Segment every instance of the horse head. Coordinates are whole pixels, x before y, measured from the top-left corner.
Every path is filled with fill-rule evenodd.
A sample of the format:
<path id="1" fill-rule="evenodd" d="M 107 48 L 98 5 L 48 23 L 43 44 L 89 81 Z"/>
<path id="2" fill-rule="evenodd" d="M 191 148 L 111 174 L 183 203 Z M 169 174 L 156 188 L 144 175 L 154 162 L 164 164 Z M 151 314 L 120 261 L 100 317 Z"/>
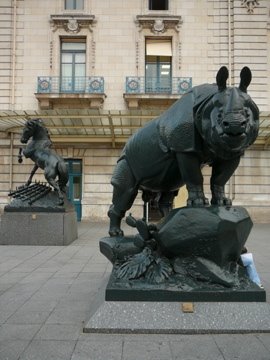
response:
<path id="1" fill-rule="evenodd" d="M 241 153 L 257 138 L 259 123 L 259 111 L 256 105 L 247 93 L 247 88 L 251 82 L 252 76 L 250 69 L 246 66 L 241 70 L 239 87 L 227 87 L 226 82 L 228 78 L 228 68 L 222 67 L 218 72 L 216 78 L 218 90 L 211 100 L 206 106 L 202 114 L 202 130 L 203 136 L 210 147 L 219 148 L 226 152 Z"/>
<path id="2" fill-rule="evenodd" d="M 46 129 L 43 125 L 43 123 L 41 119 L 31 119 L 26 122 L 22 133 L 21 140 L 20 138 L 21 143 L 26 144 L 31 137 L 33 137 L 33 139 L 38 140 L 49 139 L 49 137 L 48 133 Z"/>

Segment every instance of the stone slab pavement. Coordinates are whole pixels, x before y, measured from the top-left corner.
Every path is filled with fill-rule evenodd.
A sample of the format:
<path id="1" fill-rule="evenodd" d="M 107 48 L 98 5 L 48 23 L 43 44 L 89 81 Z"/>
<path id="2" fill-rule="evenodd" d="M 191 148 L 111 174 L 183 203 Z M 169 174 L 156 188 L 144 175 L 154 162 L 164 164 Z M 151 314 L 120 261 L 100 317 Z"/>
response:
<path id="1" fill-rule="evenodd" d="M 104 300 L 104 290 L 112 267 L 107 259 L 99 253 L 99 239 L 107 234 L 107 223 L 81 222 L 79 226 L 79 238 L 68 246 L 0 246 L 0 360 L 151 360 L 191 360 L 195 359 L 208 360 L 270 360 L 270 333 L 189 335 L 161 334 L 86 334 L 82 332 L 85 323 Z M 253 253 L 258 270 L 267 293 L 267 302 L 270 298 L 270 224 L 255 225 L 247 243 L 248 248 Z"/>

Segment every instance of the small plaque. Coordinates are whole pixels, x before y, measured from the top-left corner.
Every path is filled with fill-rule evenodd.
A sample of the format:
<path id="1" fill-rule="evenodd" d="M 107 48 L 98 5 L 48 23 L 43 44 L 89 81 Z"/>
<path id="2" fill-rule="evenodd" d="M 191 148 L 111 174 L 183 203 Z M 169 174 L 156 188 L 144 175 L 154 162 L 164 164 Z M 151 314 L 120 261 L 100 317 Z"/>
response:
<path id="1" fill-rule="evenodd" d="M 193 313 L 194 311 L 194 304 L 190 302 L 185 302 L 187 303 L 182 303 L 182 312 L 187 313 Z"/>

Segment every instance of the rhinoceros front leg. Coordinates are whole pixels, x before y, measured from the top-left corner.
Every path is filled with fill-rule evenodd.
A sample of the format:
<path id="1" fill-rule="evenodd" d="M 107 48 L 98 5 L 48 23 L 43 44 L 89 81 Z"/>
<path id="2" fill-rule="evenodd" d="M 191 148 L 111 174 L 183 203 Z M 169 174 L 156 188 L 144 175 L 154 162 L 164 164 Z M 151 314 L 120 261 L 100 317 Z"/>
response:
<path id="1" fill-rule="evenodd" d="M 236 169 L 239 165 L 240 157 L 237 158 L 229 160 L 225 160 L 215 161 L 212 168 L 212 174 L 210 183 L 212 195 L 211 204 L 221 206 L 232 206 L 232 200 L 225 196 L 224 186 L 233 174 Z"/>
<path id="2" fill-rule="evenodd" d="M 177 159 L 182 179 L 187 188 L 188 194 L 187 206 L 204 206 L 209 205 L 209 200 L 205 197 L 203 187 L 203 177 L 201 171 L 201 164 L 199 159 L 196 154 L 190 153 L 177 153 Z"/>

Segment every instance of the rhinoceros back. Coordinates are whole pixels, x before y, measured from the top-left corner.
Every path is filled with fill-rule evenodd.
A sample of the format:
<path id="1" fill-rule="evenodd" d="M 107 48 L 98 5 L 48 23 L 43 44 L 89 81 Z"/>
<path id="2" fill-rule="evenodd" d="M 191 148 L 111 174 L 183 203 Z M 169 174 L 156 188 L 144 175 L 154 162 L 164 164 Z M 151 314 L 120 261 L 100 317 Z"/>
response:
<path id="1" fill-rule="evenodd" d="M 210 100 L 217 91 L 217 86 L 208 84 L 206 84 L 195 87 L 181 98 L 162 115 L 157 119 L 161 141 L 169 150 L 177 152 L 202 152 L 202 139 L 196 127 L 195 117 L 197 116 L 197 111 L 206 103 Z"/>

